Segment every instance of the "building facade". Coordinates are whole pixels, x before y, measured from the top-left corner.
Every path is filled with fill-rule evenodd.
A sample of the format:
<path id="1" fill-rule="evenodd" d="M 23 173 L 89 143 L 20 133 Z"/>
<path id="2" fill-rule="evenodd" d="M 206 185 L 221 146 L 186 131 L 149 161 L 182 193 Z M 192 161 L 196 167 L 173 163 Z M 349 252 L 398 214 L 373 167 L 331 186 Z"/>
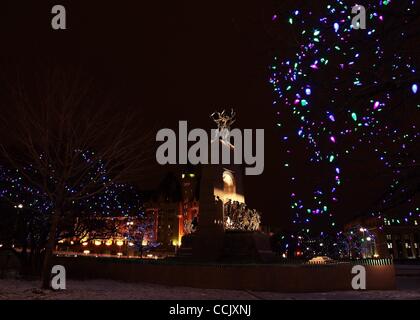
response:
<path id="1" fill-rule="evenodd" d="M 410 223 L 403 223 L 398 219 L 380 219 L 373 217 L 366 217 L 356 219 L 347 224 L 345 228 L 346 232 L 350 232 L 358 233 L 364 243 L 362 247 L 362 252 L 363 258 L 385 258 L 390 257 L 397 260 L 420 259 L 420 230 L 419 221 L 414 220 Z"/>

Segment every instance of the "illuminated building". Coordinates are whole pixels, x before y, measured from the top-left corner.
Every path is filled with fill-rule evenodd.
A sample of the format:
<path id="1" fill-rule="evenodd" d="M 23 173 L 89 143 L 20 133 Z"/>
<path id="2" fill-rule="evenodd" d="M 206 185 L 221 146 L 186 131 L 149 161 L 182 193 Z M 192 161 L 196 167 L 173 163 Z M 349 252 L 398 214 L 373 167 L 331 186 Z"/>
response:
<path id="1" fill-rule="evenodd" d="M 136 257 L 143 256 L 144 250 L 154 246 L 156 239 L 154 231 L 156 215 L 155 217 L 152 212 L 146 212 L 146 218 L 128 217 L 111 217 L 104 218 L 98 217 L 98 219 L 113 220 L 112 224 L 116 229 L 110 230 L 108 236 L 105 234 L 95 235 L 95 231 L 90 234 L 86 234 L 85 238 L 79 239 L 77 238 L 63 239 L 59 241 L 56 250 L 62 254 L 78 254 L 101 256 L 115 256 Z"/>
<path id="2" fill-rule="evenodd" d="M 366 244 L 365 247 L 368 249 L 362 252 L 364 258 L 383 258 L 390 257 L 397 260 L 414 259 L 420 259 L 420 230 L 419 221 L 415 219 L 409 222 L 404 222 L 397 218 L 379 220 L 378 218 L 370 217 L 360 217 L 352 221 L 345 226 L 345 230 L 357 229 Z"/>

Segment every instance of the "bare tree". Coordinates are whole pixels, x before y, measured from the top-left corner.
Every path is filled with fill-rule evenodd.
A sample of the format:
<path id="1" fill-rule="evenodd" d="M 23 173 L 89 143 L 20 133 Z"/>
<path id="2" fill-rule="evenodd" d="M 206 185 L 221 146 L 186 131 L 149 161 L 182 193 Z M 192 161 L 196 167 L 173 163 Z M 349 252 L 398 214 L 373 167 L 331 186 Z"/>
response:
<path id="1" fill-rule="evenodd" d="M 57 239 L 58 226 L 61 220 L 71 209 L 75 203 L 89 199 L 99 194 L 112 184 L 131 181 L 144 173 L 149 158 L 148 154 L 153 132 L 145 129 L 145 124 L 136 113 L 125 113 L 118 109 L 114 109 L 97 94 L 91 80 L 87 83 L 72 72 L 68 73 L 55 70 L 48 73 L 35 82 L 28 82 L 18 78 L 8 101 L 7 110 L 1 117 L 3 127 L 8 134 L 7 138 L 2 141 L 0 147 L 5 160 L 23 177 L 24 182 L 39 191 L 48 199 L 51 206 L 48 217 L 49 229 L 42 271 L 42 286 L 47 289 L 50 285 L 51 268 L 53 252 Z"/>

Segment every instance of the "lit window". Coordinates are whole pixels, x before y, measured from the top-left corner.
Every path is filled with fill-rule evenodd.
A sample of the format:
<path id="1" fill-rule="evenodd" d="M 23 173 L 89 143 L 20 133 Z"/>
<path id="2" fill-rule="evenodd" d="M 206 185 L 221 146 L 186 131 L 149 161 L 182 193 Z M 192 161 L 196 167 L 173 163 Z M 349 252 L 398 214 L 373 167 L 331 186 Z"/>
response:
<path id="1" fill-rule="evenodd" d="M 227 171 L 226 170 L 223 174 L 224 190 L 224 192 L 229 193 L 235 193 L 235 183 L 234 178 L 231 172 Z"/>

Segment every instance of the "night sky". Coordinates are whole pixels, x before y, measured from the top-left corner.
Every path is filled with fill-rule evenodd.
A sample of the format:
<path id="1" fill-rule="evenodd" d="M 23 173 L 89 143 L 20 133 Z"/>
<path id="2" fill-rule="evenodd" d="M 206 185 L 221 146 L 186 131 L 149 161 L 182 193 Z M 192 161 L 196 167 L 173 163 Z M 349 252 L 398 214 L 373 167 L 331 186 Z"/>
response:
<path id="1" fill-rule="evenodd" d="M 292 214 L 289 204 L 289 188 L 286 173 L 282 165 L 284 156 L 280 147 L 281 137 L 276 126 L 275 113 L 272 106 L 273 92 L 268 82 L 269 74 L 268 67 L 274 54 L 285 55 L 295 46 L 286 29 L 273 31 L 268 27 L 271 17 L 272 3 L 257 1 L 247 4 L 242 1 L 182 1 L 150 2 L 129 0 L 119 1 L 59 1 L 67 10 L 67 31 L 55 31 L 50 28 L 51 8 L 57 1 L 31 1 L 3 0 L 0 5 L 1 73 L 6 78 L 15 65 L 29 73 L 51 65 L 82 68 L 83 72 L 117 96 L 121 107 L 130 110 L 142 109 L 151 121 L 162 127 L 176 127 L 179 120 L 188 120 L 190 128 L 197 127 L 209 129 L 215 126 L 208 116 L 215 110 L 234 108 L 237 113 L 237 128 L 265 128 L 265 170 L 262 176 L 246 177 L 245 188 L 248 205 L 263 212 L 264 224 L 284 228 L 290 224 Z M 382 184 L 381 178 L 367 174 L 375 163 L 364 162 L 362 150 L 358 160 L 352 163 L 343 179 L 342 200 L 335 209 L 338 223 L 342 223 L 366 209 L 378 196 L 377 191 Z M 141 188 L 148 189 L 156 186 L 168 168 L 156 168 L 146 177 L 138 177 L 138 183 Z M 316 171 L 302 160 L 302 168 L 309 184 L 314 180 L 322 180 L 323 172 Z"/>

